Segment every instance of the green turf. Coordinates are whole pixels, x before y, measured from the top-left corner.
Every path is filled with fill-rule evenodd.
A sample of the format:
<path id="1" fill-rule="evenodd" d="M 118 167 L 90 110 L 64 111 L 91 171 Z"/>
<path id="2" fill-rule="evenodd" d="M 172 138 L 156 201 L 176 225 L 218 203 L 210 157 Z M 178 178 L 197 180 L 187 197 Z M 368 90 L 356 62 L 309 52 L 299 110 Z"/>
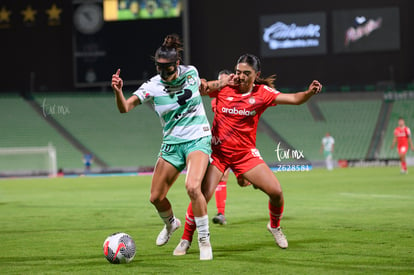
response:
<path id="1" fill-rule="evenodd" d="M 150 176 L 128 177 L 92 177 L 41 179 L 0 179 L 0 274 L 213 274 L 414 274 L 414 174 L 400 175 L 398 167 L 380 168 L 355 168 L 339 169 L 329 172 L 322 169 L 308 172 L 285 172 L 276 174 L 284 189 L 286 203 L 282 226 L 289 241 L 289 248 L 285 250 L 278 248 L 265 228 L 268 220 L 267 199 L 263 193 L 250 187 L 240 188 L 235 182 L 234 176 L 230 175 L 226 213 L 228 224 L 224 226 L 210 224 L 211 237 L 214 255 L 214 261 L 199 261 L 197 244 L 193 245 L 186 256 L 176 257 L 171 254 L 183 232 L 180 228 L 165 247 L 157 247 L 154 240 L 162 227 L 161 221 L 149 200 Z M 103 256 L 102 244 L 107 235 L 118 231 L 128 232 L 137 243 L 137 254 L 132 263 L 125 265 L 110 265 Z M 179 218 L 184 222 L 184 214 L 188 201 L 181 176 L 170 192 L 169 197 Z M 216 213 L 214 198 L 209 205 L 210 218 Z"/>

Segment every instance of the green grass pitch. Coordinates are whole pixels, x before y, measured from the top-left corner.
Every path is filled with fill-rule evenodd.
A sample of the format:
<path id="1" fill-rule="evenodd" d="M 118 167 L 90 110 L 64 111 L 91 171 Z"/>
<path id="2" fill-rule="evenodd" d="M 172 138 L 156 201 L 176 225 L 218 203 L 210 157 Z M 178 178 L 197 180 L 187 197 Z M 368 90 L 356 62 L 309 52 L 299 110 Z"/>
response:
<path id="1" fill-rule="evenodd" d="M 308 172 L 284 172 L 276 174 L 282 185 L 285 196 L 285 210 L 282 226 L 289 241 L 289 248 L 285 250 L 278 248 L 266 227 L 268 220 L 267 198 L 265 194 L 250 187 L 241 188 L 236 184 L 234 176 L 230 174 L 226 213 L 228 225 L 221 226 L 210 223 L 211 238 L 214 256 L 213 261 L 200 261 L 197 243 L 193 245 L 186 256 L 176 257 L 171 254 L 182 234 L 182 227 L 175 233 L 168 244 L 162 247 L 155 246 L 155 239 L 162 227 L 162 223 L 154 208 L 149 202 L 150 176 L 51 178 L 23 179 L 0 179 L 0 274 L 271 274 L 414 274 L 414 174 L 400 175 L 398 166 L 378 168 L 355 168 L 339 169 L 329 172 L 319 168 Z M 133 237 L 137 245 L 137 255 L 129 265 L 112 265 L 103 257 L 102 244 L 108 235 L 122 230 Z M 184 214 L 189 201 L 184 188 L 184 176 L 180 176 L 168 196 L 173 205 L 175 214 L 184 222 Z M 214 197 L 208 206 L 210 221 L 216 212 Z"/>

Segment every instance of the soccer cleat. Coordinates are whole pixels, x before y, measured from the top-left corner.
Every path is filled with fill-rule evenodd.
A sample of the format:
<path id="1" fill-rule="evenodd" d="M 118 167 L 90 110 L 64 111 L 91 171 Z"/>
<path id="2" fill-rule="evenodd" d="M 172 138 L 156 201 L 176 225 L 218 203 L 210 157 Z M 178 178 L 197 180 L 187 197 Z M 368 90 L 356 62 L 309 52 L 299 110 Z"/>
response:
<path id="1" fill-rule="evenodd" d="M 226 219 L 224 215 L 220 213 L 219 213 L 215 216 L 214 216 L 212 220 L 214 224 L 218 224 L 223 225 L 227 224 L 227 223 Z"/>
<path id="2" fill-rule="evenodd" d="M 179 244 L 177 246 L 173 252 L 174 257 L 175 256 L 179 256 L 186 255 L 189 248 L 190 248 L 191 244 L 191 242 L 187 240 L 181 239 Z"/>
<path id="3" fill-rule="evenodd" d="M 199 238 L 198 242 L 199 246 L 200 254 L 200 260 L 212 260 L 213 258 L 212 249 L 209 236 L 205 237 Z"/>
<path id="4" fill-rule="evenodd" d="M 171 224 L 171 228 L 167 229 L 166 224 L 163 229 L 159 234 L 156 241 L 156 245 L 158 246 L 162 246 L 166 244 L 169 240 L 174 231 L 176 231 L 181 225 L 181 223 L 179 219 L 175 218 L 175 221 Z"/>
<path id="5" fill-rule="evenodd" d="M 279 247 L 284 249 L 288 247 L 288 242 L 280 227 L 274 228 L 271 227 L 270 223 L 268 223 L 267 226 L 268 231 L 272 234 L 274 238 L 276 243 Z"/>

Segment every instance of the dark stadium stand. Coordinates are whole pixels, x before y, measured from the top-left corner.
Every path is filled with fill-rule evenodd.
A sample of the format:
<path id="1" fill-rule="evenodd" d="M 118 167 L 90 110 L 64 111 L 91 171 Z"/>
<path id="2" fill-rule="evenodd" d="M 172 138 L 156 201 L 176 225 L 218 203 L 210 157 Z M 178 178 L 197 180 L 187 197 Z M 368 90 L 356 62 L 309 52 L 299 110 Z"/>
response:
<path id="1" fill-rule="evenodd" d="M 61 136 L 52 128 L 46 123 L 42 116 L 35 112 L 25 100 L 18 96 L 13 95 L 3 96 L 0 100 L 0 126 L 1 132 L 0 147 L 4 148 L 15 147 L 33 147 L 46 146 L 51 143 L 56 147 L 58 154 L 57 158 L 59 167 L 71 168 L 82 167 L 81 159 L 82 155 L 72 147 L 70 143 Z M 26 155 L 22 156 L 0 156 L 0 173 L 3 171 L 19 171 L 23 169 L 41 169 L 47 167 L 38 156 L 31 156 Z"/>
<path id="2" fill-rule="evenodd" d="M 282 105 L 274 108 L 269 108 L 263 115 L 262 119 L 271 124 L 276 131 L 290 143 L 293 147 L 303 151 L 306 158 L 310 160 L 323 160 L 323 156 L 319 152 L 322 137 L 329 131 L 335 139 L 335 159 L 361 159 L 365 158 L 373 133 L 376 123 L 382 100 L 378 99 L 369 99 L 357 100 L 353 94 L 342 94 L 339 100 L 321 95 L 312 99 L 319 108 L 326 121 L 315 121 L 307 105 L 295 106 Z"/>
<path id="3" fill-rule="evenodd" d="M 335 138 L 335 156 L 339 159 L 365 159 L 374 131 L 382 101 L 380 100 L 362 100 L 358 101 L 352 100 L 344 101 L 336 102 L 322 101 L 319 104 L 327 119 L 327 129 Z"/>
<path id="4" fill-rule="evenodd" d="M 158 118 L 152 109 L 146 104 L 138 107 L 127 114 L 120 114 L 116 107 L 113 94 L 109 93 L 108 94 L 64 95 L 36 95 L 36 101 L 43 107 L 44 105 L 49 106 L 67 107 L 70 113 L 66 114 L 61 114 L 58 112 L 51 114 L 56 121 L 60 124 L 68 131 L 91 152 L 107 163 L 109 167 L 142 167 L 154 165 L 161 142 L 161 127 Z"/>
<path id="5" fill-rule="evenodd" d="M 92 168 L 100 171 L 122 169 L 129 170 L 150 169 L 155 163 L 161 142 L 161 128 L 158 118 L 149 105 L 140 106 L 127 114 L 120 114 L 115 105 L 112 93 L 92 93 L 88 94 L 70 93 L 52 94 L 35 94 L 34 98 L 38 108 L 37 112 L 27 101 L 17 95 L 3 96 L 0 100 L 0 128 L 2 133 L 0 147 L 46 146 L 51 142 L 57 149 L 58 167 L 68 171 L 83 171 L 82 152 L 74 141 L 78 142 L 84 150 L 92 152 L 103 164 L 95 163 Z M 279 162 L 276 150 L 280 139 L 285 140 L 290 148 L 302 151 L 304 158 L 313 162 L 321 162 L 324 156 L 319 151 L 322 137 L 329 131 L 335 139 L 335 159 L 365 159 L 370 146 L 375 146 L 376 158 L 397 158 L 396 150 L 390 150 L 393 130 L 396 126 L 398 117 L 403 116 L 406 120 L 407 125 L 413 128 L 414 122 L 414 100 L 395 101 L 390 103 L 390 112 L 388 116 L 380 115 L 381 106 L 384 101 L 382 93 L 371 92 L 363 94 L 338 92 L 322 94 L 312 99 L 309 105 L 292 106 L 282 105 L 270 108 L 262 115 L 257 135 L 257 146 L 266 162 L 270 164 Z M 0 156 L 0 171 L 16 171 L 30 167 L 34 169 L 45 166 L 35 158 L 27 156 L 23 158 Z M 205 108 L 210 122 L 214 119 L 209 97 L 204 97 Z M 52 118 L 64 131 L 47 122 L 47 118 Z M 380 116 L 388 120 L 377 124 Z M 373 137 L 378 143 L 372 143 Z"/>

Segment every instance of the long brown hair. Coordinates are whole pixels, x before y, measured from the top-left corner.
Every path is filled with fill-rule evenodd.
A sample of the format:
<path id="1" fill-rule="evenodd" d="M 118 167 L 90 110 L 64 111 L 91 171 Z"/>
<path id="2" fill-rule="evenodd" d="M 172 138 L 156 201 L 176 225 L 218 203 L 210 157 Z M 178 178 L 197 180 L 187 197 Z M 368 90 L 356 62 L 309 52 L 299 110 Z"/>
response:
<path id="1" fill-rule="evenodd" d="M 245 54 L 241 56 L 240 56 L 237 62 L 237 64 L 241 63 L 245 63 L 251 66 L 255 71 L 256 72 L 260 72 L 261 70 L 261 63 L 259 59 L 259 58 L 252 54 Z M 273 88 L 275 88 L 274 83 L 276 79 L 276 75 L 270 75 L 272 76 L 264 77 L 257 77 L 254 83 L 257 84 L 263 84 Z"/>

